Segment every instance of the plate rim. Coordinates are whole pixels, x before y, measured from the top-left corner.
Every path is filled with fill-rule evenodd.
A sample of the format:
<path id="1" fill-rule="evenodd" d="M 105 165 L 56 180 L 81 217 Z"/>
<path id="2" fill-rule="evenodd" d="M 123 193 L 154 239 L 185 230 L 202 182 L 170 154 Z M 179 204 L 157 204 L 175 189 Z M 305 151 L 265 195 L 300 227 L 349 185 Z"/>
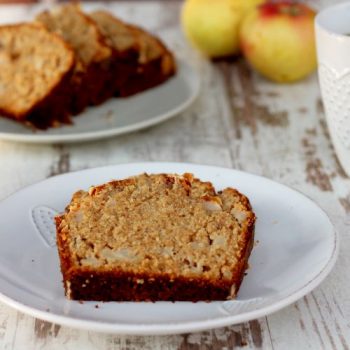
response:
<path id="1" fill-rule="evenodd" d="M 320 210 L 330 223 L 332 228 L 331 234 L 333 234 L 333 248 L 329 258 L 323 265 L 319 272 L 310 280 L 304 285 L 295 291 L 266 306 L 253 310 L 244 312 L 234 315 L 223 315 L 219 317 L 197 321 L 184 321 L 165 324 L 159 323 L 146 324 L 119 323 L 89 320 L 54 314 L 49 311 L 42 311 L 15 300 L 5 295 L 0 291 L 0 301 L 16 310 L 40 319 L 57 324 L 83 330 L 92 330 L 100 333 L 138 335 L 165 335 L 195 332 L 227 326 L 252 320 L 272 314 L 293 303 L 309 293 L 323 282 L 335 265 L 339 252 L 340 240 L 340 236 L 327 212 L 312 199 L 300 191 L 282 183 L 260 175 L 232 168 L 221 166 L 209 165 L 181 162 L 161 162 L 153 161 L 151 162 L 130 162 L 78 170 L 50 177 L 19 189 L 1 200 L 0 204 L 17 193 L 42 183 L 47 182 L 55 178 L 63 177 L 69 174 L 76 174 L 91 171 L 101 171 L 107 168 L 124 167 L 130 165 L 142 168 L 143 167 L 161 165 L 165 168 L 170 166 L 195 167 L 229 171 L 262 179 L 271 183 L 279 185 L 286 189 L 297 193 L 302 196 Z"/>
<path id="2" fill-rule="evenodd" d="M 44 135 L 46 134 L 24 134 L 13 132 L 8 133 L 0 131 L 0 141 L 7 141 L 23 143 L 40 144 L 53 144 L 80 143 L 105 139 L 124 134 L 130 133 L 150 127 L 154 126 L 179 115 L 191 106 L 199 96 L 201 89 L 201 77 L 198 70 L 192 65 L 180 58 L 176 57 L 178 72 L 182 66 L 190 70 L 195 78 L 194 88 L 191 89 L 191 93 L 184 102 L 174 108 L 154 117 L 152 117 L 143 121 L 120 127 L 107 128 L 103 130 L 82 132 L 80 133 Z M 162 84 L 154 88 L 161 88 Z"/>

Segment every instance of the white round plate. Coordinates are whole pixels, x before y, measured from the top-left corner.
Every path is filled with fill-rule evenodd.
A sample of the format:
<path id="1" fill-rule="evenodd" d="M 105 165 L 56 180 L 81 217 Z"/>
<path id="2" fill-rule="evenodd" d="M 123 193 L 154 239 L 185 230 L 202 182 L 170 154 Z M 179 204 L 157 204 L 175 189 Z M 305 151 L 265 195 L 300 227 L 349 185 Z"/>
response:
<path id="1" fill-rule="evenodd" d="M 178 59 L 178 71 L 176 75 L 164 83 L 156 87 L 128 98 L 116 98 L 110 99 L 101 105 L 89 108 L 78 116 L 73 118 L 74 125 L 67 125 L 57 128 L 51 128 L 47 130 L 33 130 L 19 123 L 9 119 L 4 118 L 0 118 L 0 140 L 8 140 L 20 142 L 41 143 L 69 143 L 96 140 L 110 137 L 134 131 L 155 125 L 177 115 L 190 106 L 198 95 L 200 86 L 200 79 L 197 73 L 189 65 Z"/>
<path id="2" fill-rule="evenodd" d="M 292 303 L 312 290 L 325 278 L 335 263 L 338 249 L 338 238 L 328 217 L 314 202 L 298 192 L 265 178 L 234 170 L 216 167 L 176 163 L 138 163 L 91 169 L 54 177 L 21 190 L 0 203 L 0 301 L 32 316 L 63 325 L 95 331 L 128 334 L 169 334 L 190 332 L 240 323 L 272 313 Z M 235 301 L 198 302 L 161 302 L 153 303 L 109 302 L 103 303 L 70 301 L 65 298 L 55 244 L 55 230 L 52 218 L 56 210 L 62 212 L 76 190 L 105 182 L 112 179 L 120 179 L 143 172 L 154 173 L 178 173 L 191 172 L 203 180 L 211 181 L 218 190 L 230 186 L 238 189 L 249 197 L 257 217 L 256 230 L 256 243 L 249 261 L 250 267 Z"/>

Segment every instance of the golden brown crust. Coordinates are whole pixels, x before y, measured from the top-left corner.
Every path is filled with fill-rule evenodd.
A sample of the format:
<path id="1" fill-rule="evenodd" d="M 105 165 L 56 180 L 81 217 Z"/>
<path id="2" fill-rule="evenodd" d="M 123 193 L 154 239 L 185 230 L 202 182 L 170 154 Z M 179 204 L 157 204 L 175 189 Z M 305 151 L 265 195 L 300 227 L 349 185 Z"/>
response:
<path id="1" fill-rule="evenodd" d="M 242 281 L 253 244 L 255 216 L 247 198 L 236 190 L 230 188 L 216 194 L 211 182 L 202 182 L 188 173 L 181 176 L 170 174 L 147 175 L 143 174 L 138 177 L 113 181 L 100 186 L 92 187 L 89 192 L 80 191 L 74 194 L 71 204 L 66 208 L 66 213 L 56 218 L 57 242 L 66 292 L 67 296 L 74 299 L 95 300 L 213 300 L 234 298 Z M 93 203 L 100 216 L 106 214 L 99 205 L 103 203 L 104 208 L 114 201 L 107 203 L 112 193 L 121 193 L 124 188 L 141 188 L 146 197 L 151 199 L 143 189 L 145 184 L 153 187 L 156 192 L 161 191 L 168 197 L 173 190 L 176 196 L 188 196 L 193 198 L 192 203 L 200 203 L 200 207 L 190 205 L 187 210 L 197 212 L 195 219 L 201 221 L 209 214 L 208 228 L 219 224 L 217 229 L 210 229 L 210 245 L 225 239 L 234 240 L 225 247 L 226 253 L 218 246 L 220 254 L 226 254 L 230 262 L 223 263 L 227 265 L 205 267 L 211 261 L 219 261 L 218 255 L 214 260 L 209 260 L 213 250 L 198 250 L 201 243 L 199 236 L 193 241 L 197 248 L 197 261 L 192 268 L 177 267 L 170 261 L 159 256 L 157 265 L 145 265 L 143 261 L 137 263 L 137 268 L 130 268 L 129 263 L 110 262 L 109 258 L 117 256 L 120 249 L 129 245 L 116 245 L 111 241 L 107 241 L 108 249 L 110 255 L 104 264 L 95 264 L 96 258 L 92 259 L 90 254 L 77 259 L 78 250 L 72 251 L 75 242 L 83 240 L 90 244 L 98 243 L 90 240 L 91 234 L 83 235 L 77 231 L 74 235 L 75 218 L 79 217 L 79 221 L 88 214 L 89 227 L 94 219 L 87 212 L 86 203 Z M 190 264 L 194 250 L 183 245 L 175 259 L 180 259 L 184 252 Z M 223 227 L 219 229 L 223 219 L 232 230 L 232 238 L 228 237 Z M 186 237 L 185 227 L 181 238 L 181 229 L 176 237 L 179 242 L 187 242 Z M 145 246 L 147 259 L 151 257 L 155 246 Z M 103 231 L 102 226 L 96 228 L 92 228 L 93 232 L 100 231 L 98 240 L 105 239 L 101 235 Z M 102 288 L 103 285 L 120 285 L 122 282 L 123 288 Z M 98 251 L 97 260 L 105 254 L 103 249 Z M 168 267 L 164 269 L 156 269 L 158 263 Z M 166 210 L 171 209 L 173 198 L 167 205 Z M 119 197 L 118 206 L 125 206 Z M 145 220 L 142 225 L 146 227 L 148 225 Z M 227 255 L 227 249 L 234 255 Z M 198 271 L 197 262 L 202 266 Z M 232 219 L 225 213 L 231 213 Z M 132 223 L 128 227 L 132 231 Z M 137 218 L 136 210 L 133 215 Z M 140 204 L 136 204 L 135 211 Z M 205 211 L 200 209 L 204 205 Z M 178 223 L 176 218 L 174 224 Z M 176 216 L 175 211 L 172 216 Z"/>
<path id="2" fill-rule="evenodd" d="M 240 202 L 249 213 L 244 230 L 242 231 L 243 237 L 243 243 L 240 248 L 238 262 L 235 267 L 233 273 L 234 278 L 235 282 L 233 284 L 231 288 L 230 295 L 228 299 L 234 299 L 239 289 L 244 277 L 245 272 L 248 267 L 248 260 L 254 245 L 254 236 L 256 216 L 252 210 L 252 208 L 248 198 L 236 190 L 234 189 L 227 189 L 231 191 L 240 198 Z"/>
<path id="3" fill-rule="evenodd" d="M 68 276 L 69 270 L 69 269 L 72 265 L 71 259 L 70 258 L 70 254 L 67 243 L 67 238 L 66 233 L 62 227 L 61 228 L 62 218 L 61 216 L 56 216 L 55 218 L 55 222 L 57 230 L 56 241 L 60 260 L 60 264 L 62 273 L 64 276 Z"/>

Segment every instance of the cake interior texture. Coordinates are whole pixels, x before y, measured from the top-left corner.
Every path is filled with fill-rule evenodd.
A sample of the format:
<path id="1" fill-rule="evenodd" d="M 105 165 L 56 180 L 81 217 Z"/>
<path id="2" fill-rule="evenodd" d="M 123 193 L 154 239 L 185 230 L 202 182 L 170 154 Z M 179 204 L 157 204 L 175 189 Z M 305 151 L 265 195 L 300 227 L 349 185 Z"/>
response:
<path id="1" fill-rule="evenodd" d="M 179 175 L 167 174 L 141 175 L 116 181 L 75 193 L 64 214 L 56 217 L 57 239 L 66 294 L 68 298 L 86 300 L 122 300 L 127 301 L 186 300 L 190 301 L 207 300 L 221 300 L 234 298 L 242 281 L 253 243 L 255 217 L 247 198 L 234 189 L 229 188 L 217 193 L 211 183 L 198 180 L 190 174 Z"/>
<path id="2" fill-rule="evenodd" d="M 114 88 L 116 96 L 127 97 L 158 85 L 164 82 L 176 73 L 176 63 L 174 57 L 164 44 L 155 36 L 137 26 L 125 23 L 105 11 L 95 11 L 89 16 L 97 23 L 100 30 L 103 34 L 107 43 L 114 49 L 117 54 L 117 64 L 114 73 Z"/>
<path id="3" fill-rule="evenodd" d="M 42 106 L 57 89 L 62 80 L 72 69 L 74 61 L 73 53 L 59 37 L 48 32 L 42 26 L 31 24 L 20 24 L 16 25 L 2 26 L 0 30 L 0 109 L 1 113 L 18 120 L 28 119 L 30 115 L 38 105 Z"/>
<path id="4" fill-rule="evenodd" d="M 131 31 L 128 25 L 105 11 L 101 11 L 90 12 L 90 17 L 96 22 L 100 30 L 104 36 L 107 43 L 116 50 L 120 53 L 127 52 L 131 49 L 134 49 L 138 51 L 140 47 L 137 36 Z"/>
<path id="5" fill-rule="evenodd" d="M 88 65 L 96 61 L 100 61 L 110 57 L 111 53 L 110 49 L 106 44 L 102 42 L 102 38 L 95 23 L 88 18 L 80 9 L 80 7 L 74 4 L 68 4 L 41 13 L 37 16 L 36 20 L 46 26 L 49 31 L 57 33 L 62 36 L 65 41 L 71 45 L 77 56 L 78 64 Z"/>
<path id="6" fill-rule="evenodd" d="M 89 105 L 98 105 L 113 95 L 112 91 L 106 91 L 105 85 L 110 73 L 109 71 L 112 58 L 112 50 L 104 40 L 103 36 L 95 22 L 81 10 L 79 6 L 75 4 L 65 4 L 49 11 L 45 11 L 41 13 L 36 17 L 36 21 L 44 25 L 50 31 L 58 34 L 71 46 L 74 51 L 76 60 L 74 75 L 70 83 L 70 91 L 67 93 L 71 95 L 70 105 L 67 107 L 73 115 L 79 114 Z"/>

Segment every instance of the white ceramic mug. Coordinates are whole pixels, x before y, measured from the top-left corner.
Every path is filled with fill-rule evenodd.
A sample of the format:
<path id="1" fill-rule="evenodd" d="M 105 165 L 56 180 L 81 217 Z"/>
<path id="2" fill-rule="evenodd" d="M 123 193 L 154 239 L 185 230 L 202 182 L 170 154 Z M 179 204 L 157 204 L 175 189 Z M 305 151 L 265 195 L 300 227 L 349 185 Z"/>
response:
<path id="1" fill-rule="evenodd" d="M 350 176 L 350 2 L 348 2 L 326 8 L 318 14 L 315 21 L 319 79 L 321 88 L 321 92 L 326 114 L 327 122 L 334 147 L 339 160 L 346 173 Z"/>

